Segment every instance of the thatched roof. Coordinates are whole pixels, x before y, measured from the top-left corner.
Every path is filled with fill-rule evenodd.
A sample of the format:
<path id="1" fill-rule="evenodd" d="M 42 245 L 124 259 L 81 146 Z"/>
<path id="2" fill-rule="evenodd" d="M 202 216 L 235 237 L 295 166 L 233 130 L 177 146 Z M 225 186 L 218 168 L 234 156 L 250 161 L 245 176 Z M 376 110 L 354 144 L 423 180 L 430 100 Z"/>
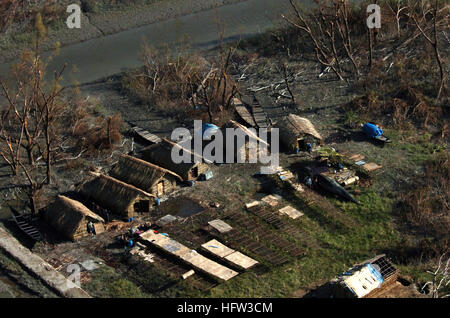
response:
<path id="1" fill-rule="evenodd" d="M 117 214 L 122 215 L 127 212 L 132 204 L 139 199 L 147 199 L 154 198 L 155 196 L 136 187 L 111 177 L 99 173 L 89 172 L 93 179 L 86 182 L 81 186 L 81 192 L 86 196 L 91 198 L 102 206 Z"/>
<path id="2" fill-rule="evenodd" d="M 194 156 L 199 156 L 191 151 L 177 144 L 166 139 L 163 139 L 162 143 L 155 144 L 148 147 L 143 150 L 142 153 L 145 160 L 152 163 L 171 171 L 186 180 L 190 170 L 199 165 L 199 163 L 194 163 Z M 179 149 L 191 154 L 191 163 L 180 163 L 178 164 L 173 162 L 171 153 L 173 147 L 178 147 Z"/>
<path id="3" fill-rule="evenodd" d="M 59 195 L 53 203 L 48 208 L 44 216 L 44 217 L 49 224 L 67 236 L 72 237 L 75 233 L 81 221 L 86 218 L 92 221 L 96 221 L 104 223 L 104 219 L 91 211 L 80 202 L 61 195 Z"/>
<path id="4" fill-rule="evenodd" d="M 274 125 L 280 130 L 280 136 L 285 143 L 291 144 L 296 143 L 298 139 L 304 137 L 305 135 L 309 135 L 319 140 L 323 140 L 321 136 L 317 131 L 312 123 L 308 119 L 298 116 L 294 114 L 290 114 L 286 116 Z"/>
<path id="5" fill-rule="evenodd" d="M 171 171 L 145 161 L 128 155 L 121 155 L 119 161 L 110 172 L 111 176 L 145 191 L 149 191 L 163 176 L 167 174 L 172 176 L 181 181 L 183 180 L 179 175 Z"/>

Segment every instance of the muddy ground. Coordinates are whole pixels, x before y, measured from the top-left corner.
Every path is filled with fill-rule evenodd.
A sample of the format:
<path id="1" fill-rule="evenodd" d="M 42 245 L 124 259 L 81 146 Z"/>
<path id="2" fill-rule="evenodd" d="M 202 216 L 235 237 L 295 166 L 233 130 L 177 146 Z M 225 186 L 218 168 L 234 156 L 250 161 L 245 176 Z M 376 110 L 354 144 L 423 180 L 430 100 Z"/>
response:
<path id="1" fill-rule="evenodd" d="M 81 29 L 68 29 L 66 26 L 67 13 L 58 18 L 47 28 L 47 37 L 41 45 L 41 49 L 45 51 L 54 48 L 57 41 L 62 46 L 73 44 L 134 28 L 177 17 L 215 8 L 224 5 L 236 3 L 244 0 L 158 0 L 154 1 L 146 1 L 112 7 L 108 6 L 104 7 L 99 7 L 92 11 L 82 10 Z M 27 47 L 32 43 L 33 35 L 31 31 L 23 31 L 22 25 L 13 25 L 6 34 L 0 34 L 0 63 L 4 63 L 16 58 L 18 53 L 25 47 Z M 63 6 L 74 3 L 80 4 L 80 1 L 70 1 L 62 1 Z"/>

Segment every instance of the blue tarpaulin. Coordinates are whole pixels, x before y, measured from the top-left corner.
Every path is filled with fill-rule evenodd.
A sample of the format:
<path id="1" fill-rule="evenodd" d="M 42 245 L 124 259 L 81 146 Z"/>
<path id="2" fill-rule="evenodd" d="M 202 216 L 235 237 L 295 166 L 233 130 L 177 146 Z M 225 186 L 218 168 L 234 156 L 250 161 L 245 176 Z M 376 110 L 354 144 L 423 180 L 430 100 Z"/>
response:
<path id="1" fill-rule="evenodd" d="M 205 139 L 210 139 L 219 129 L 219 127 L 213 124 L 207 123 L 206 123 L 202 125 L 202 137 Z"/>
<path id="2" fill-rule="evenodd" d="M 362 128 L 363 132 L 369 137 L 373 138 L 384 135 L 383 134 L 383 130 L 375 125 L 370 123 L 366 123 Z"/>

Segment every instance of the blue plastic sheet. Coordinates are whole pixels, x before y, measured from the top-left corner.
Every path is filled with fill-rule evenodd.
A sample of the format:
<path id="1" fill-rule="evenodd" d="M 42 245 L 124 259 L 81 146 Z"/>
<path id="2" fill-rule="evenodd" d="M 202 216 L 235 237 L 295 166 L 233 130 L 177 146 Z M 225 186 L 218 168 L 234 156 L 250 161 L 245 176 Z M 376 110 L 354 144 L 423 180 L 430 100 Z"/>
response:
<path id="1" fill-rule="evenodd" d="M 370 123 L 366 123 L 362 128 L 363 132 L 369 137 L 373 138 L 384 135 L 383 134 L 383 130 L 375 125 Z"/>

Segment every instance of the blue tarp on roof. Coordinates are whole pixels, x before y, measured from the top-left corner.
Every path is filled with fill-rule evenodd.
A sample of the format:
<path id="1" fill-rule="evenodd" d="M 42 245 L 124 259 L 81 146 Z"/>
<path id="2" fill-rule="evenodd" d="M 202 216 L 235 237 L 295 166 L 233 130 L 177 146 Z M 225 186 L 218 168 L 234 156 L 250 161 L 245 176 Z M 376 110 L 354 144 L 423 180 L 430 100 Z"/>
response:
<path id="1" fill-rule="evenodd" d="M 219 127 L 213 124 L 207 123 L 206 123 L 202 125 L 202 135 L 203 139 L 210 139 L 219 129 Z"/>

